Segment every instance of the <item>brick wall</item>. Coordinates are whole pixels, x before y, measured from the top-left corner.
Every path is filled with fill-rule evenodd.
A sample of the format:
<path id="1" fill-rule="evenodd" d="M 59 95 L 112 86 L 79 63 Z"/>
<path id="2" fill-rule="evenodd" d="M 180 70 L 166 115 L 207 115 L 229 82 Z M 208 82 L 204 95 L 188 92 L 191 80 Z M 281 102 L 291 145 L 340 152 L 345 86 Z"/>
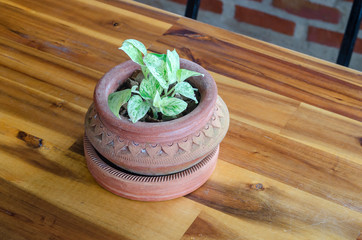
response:
<path id="1" fill-rule="evenodd" d="M 266 41 L 333 62 L 337 61 L 336 60 L 352 4 L 352 0 L 201 0 L 201 5 L 198 20 Z M 138 0 L 138 1 L 183 15 L 187 0 Z M 350 67 L 357 69 L 362 71 L 362 31 L 360 31 L 355 47 Z"/>

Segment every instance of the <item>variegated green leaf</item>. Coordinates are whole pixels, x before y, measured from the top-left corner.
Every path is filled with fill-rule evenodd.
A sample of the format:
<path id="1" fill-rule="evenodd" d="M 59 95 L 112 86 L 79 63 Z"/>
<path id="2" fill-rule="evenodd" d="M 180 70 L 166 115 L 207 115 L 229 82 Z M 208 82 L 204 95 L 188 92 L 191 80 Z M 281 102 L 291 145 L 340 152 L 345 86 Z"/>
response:
<path id="1" fill-rule="evenodd" d="M 168 82 L 170 84 L 172 84 L 177 81 L 177 75 L 176 77 L 177 70 L 181 69 L 180 68 L 180 61 L 179 56 L 175 50 L 171 52 L 172 51 L 167 50 L 166 66 L 167 70 Z"/>
<path id="2" fill-rule="evenodd" d="M 166 70 L 165 61 L 158 57 L 153 54 L 147 54 L 144 58 L 143 60 L 145 64 L 148 68 L 151 73 L 156 79 L 162 87 L 162 88 L 167 89 L 168 87 L 168 85 L 166 79 Z"/>
<path id="3" fill-rule="evenodd" d="M 173 97 L 164 97 L 166 98 L 161 99 L 160 105 L 160 109 L 163 115 L 164 114 L 166 116 L 175 116 L 179 114 L 184 111 L 187 107 L 187 103 L 184 101 L 180 99 Z"/>
<path id="4" fill-rule="evenodd" d="M 178 82 L 182 82 L 190 77 L 197 76 L 204 76 L 203 74 L 189 70 L 185 69 L 179 69 L 177 72 L 177 80 Z"/>
<path id="5" fill-rule="evenodd" d="M 141 65 L 141 69 L 143 73 L 144 78 L 139 87 L 135 86 L 128 90 L 127 96 L 122 96 L 123 100 L 111 97 L 112 110 L 117 116 L 121 105 L 128 101 L 127 110 L 132 122 L 136 122 L 143 117 L 151 108 L 154 113 L 154 117 L 157 118 L 159 112 L 166 116 L 176 116 L 187 108 L 187 103 L 180 99 L 172 97 L 167 97 L 167 95 L 176 93 L 193 100 L 197 103 L 195 93 L 195 89 L 188 83 L 184 81 L 190 77 L 203 75 L 196 72 L 184 69 L 180 69 L 180 60 L 176 50 L 171 51 L 167 50 L 167 54 L 147 53 L 146 47 L 139 41 L 132 39 L 127 39 L 120 48 L 135 62 Z M 132 93 L 137 95 L 131 97 Z M 172 89 L 169 88 L 172 83 Z"/>
<path id="6" fill-rule="evenodd" d="M 133 123 L 137 122 L 140 119 L 145 116 L 148 111 L 150 108 L 150 103 L 146 102 L 148 101 L 143 101 L 141 97 L 139 95 L 135 95 L 130 98 L 130 99 L 127 106 L 127 111 L 130 118 Z"/>
<path id="7" fill-rule="evenodd" d="M 147 55 L 147 50 L 143 43 L 137 40 L 133 39 L 126 39 L 128 40 L 123 41 L 131 44 L 140 51 L 143 55 Z"/>
<path id="8" fill-rule="evenodd" d="M 124 104 L 130 99 L 131 95 L 131 89 L 127 89 L 125 90 L 124 90 L 112 93 L 108 96 L 108 104 L 110 109 L 115 116 L 119 117 L 119 113 L 120 109 L 122 106 Z"/>
<path id="9" fill-rule="evenodd" d="M 166 54 L 151 53 L 149 53 L 149 54 L 154 56 L 158 58 L 163 61 L 166 61 L 166 56 L 167 58 Z"/>
<path id="10" fill-rule="evenodd" d="M 148 79 L 150 73 L 149 69 L 145 66 L 143 66 L 145 65 L 141 66 L 141 68 L 143 75 L 145 79 Z"/>
<path id="11" fill-rule="evenodd" d="M 194 88 L 187 82 L 179 82 L 181 83 L 177 83 L 175 87 L 175 93 L 178 93 L 185 97 L 189 98 L 193 100 L 197 103 L 199 103 L 198 102 L 195 95 Z"/>
<path id="12" fill-rule="evenodd" d="M 144 65 L 142 53 L 143 55 L 143 52 L 137 48 L 140 46 L 137 47 L 131 43 L 133 42 L 129 40 L 125 40 L 122 45 L 119 49 L 123 50 L 131 59 L 133 61 L 139 64 L 140 65 Z M 143 45 L 144 49 L 146 48 Z M 141 48 L 143 51 L 142 47 Z"/>
<path id="13" fill-rule="evenodd" d="M 157 108 L 160 108 L 161 100 L 159 92 L 157 91 L 153 100 L 153 106 Z"/>
<path id="14" fill-rule="evenodd" d="M 148 78 L 150 79 L 145 79 L 141 82 L 139 91 L 141 96 L 145 99 L 152 99 L 154 98 L 157 91 L 162 92 L 163 89 L 162 88 L 157 80 L 152 76 Z"/>

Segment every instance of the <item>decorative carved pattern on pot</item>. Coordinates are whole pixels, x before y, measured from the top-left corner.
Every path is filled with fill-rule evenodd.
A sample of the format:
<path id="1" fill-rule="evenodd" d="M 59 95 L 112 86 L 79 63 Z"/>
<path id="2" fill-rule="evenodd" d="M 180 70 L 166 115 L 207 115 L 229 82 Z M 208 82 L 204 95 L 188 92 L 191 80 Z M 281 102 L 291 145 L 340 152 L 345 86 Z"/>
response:
<path id="1" fill-rule="evenodd" d="M 229 114 L 226 106 L 222 99 L 218 97 L 213 113 L 208 122 L 195 133 L 185 137 L 177 142 L 164 143 L 160 144 L 156 143 L 140 143 L 125 139 L 107 129 L 98 115 L 93 105 L 89 109 L 86 115 L 85 128 L 87 135 L 94 148 L 110 161 L 119 166 L 127 170 L 148 175 L 143 169 L 156 168 L 160 167 L 172 172 L 180 171 L 197 163 L 219 144 L 224 137 L 227 131 L 229 123 Z M 157 170 L 151 174 L 159 175 L 166 173 Z M 137 165 L 136 170 L 132 165 Z"/>
<path id="2" fill-rule="evenodd" d="M 145 201 L 160 201 L 172 199 L 183 196 L 193 191 L 205 183 L 212 173 L 216 165 L 219 149 L 219 145 L 214 149 L 202 160 L 190 168 L 183 171 L 172 174 L 159 176 L 143 176 L 126 172 L 121 169 L 108 165 L 99 155 L 91 144 L 86 135 L 84 138 L 84 151 L 87 162 L 88 169 L 101 186 L 117 195 L 131 199 Z"/>

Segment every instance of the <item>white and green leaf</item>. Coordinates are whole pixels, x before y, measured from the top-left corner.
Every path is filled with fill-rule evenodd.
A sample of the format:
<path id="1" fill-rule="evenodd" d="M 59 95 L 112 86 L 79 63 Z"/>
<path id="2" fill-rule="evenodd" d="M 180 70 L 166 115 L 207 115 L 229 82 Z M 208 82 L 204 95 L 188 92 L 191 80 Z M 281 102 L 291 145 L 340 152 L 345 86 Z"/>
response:
<path id="1" fill-rule="evenodd" d="M 153 100 L 153 106 L 157 108 L 158 109 L 160 108 L 161 104 L 161 100 L 160 93 L 157 91 Z"/>
<path id="2" fill-rule="evenodd" d="M 167 58 L 166 54 L 151 53 L 149 53 L 149 54 L 154 56 L 165 62 L 166 60 L 166 56 Z"/>
<path id="3" fill-rule="evenodd" d="M 182 112 L 187 108 L 187 103 L 180 99 L 173 97 L 168 97 L 169 94 L 179 94 L 196 102 L 195 89 L 189 83 L 184 81 L 191 77 L 203 75 L 197 72 L 185 69 L 180 69 L 180 60 L 179 56 L 175 50 L 171 51 L 167 50 L 167 54 L 147 53 L 146 47 L 140 42 L 134 39 L 129 39 L 123 42 L 121 49 L 135 62 L 139 64 L 143 73 L 144 77 L 139 86 L 135 86 L 121 93 L 110 95 L 109 100 L 109 104 L 112 112 L 119 117 L 119 111 L 122 105 L 128 102 L 127 108 L 128 114 L 132 122 L 136 122 L 145 116 L 151 107 L 156 119 L 159 111 L 166 116 L 172 117 L 176 116 Z M 171 83 L 173 87 L 169 90 Z"/>
<path id="4" fill-rule="evenodd" d="M 115 116 L 119 117 L 119 112 L 121 107 L 130 99 L 131 95 L 131 89 L 124 89 L 126 90 L 119 91 L 112 93 L 108 96 L 108 104 L 110 109 Z"/>
<path id="5" fill-rule="evenodd" d="M 150 109 L 151 105 L 149 102 L 145 101 L 138 95 L 133 95 L 129 100 L 127 107 L 127 111 L 130 118 L 133 123 L 137 122 L 139 120 L 145 116 L 149 109 Z"/>
<path id="6" fill-rule="evenodd" d="M 171 51 L 167 50 L 166 67 L 167 70 L 168 84 L 172 84 L 176 82 L 177 80 L 177 75 L 176 77 L 177 70 L 181 69 L 180 68 L 180 61 L 179 56 L 176 51 L 177 50 Z"/>
<path id="7" fill-rule="evenodd" d="M 199 103 L 198 102 L 195 95 L 195 89 L 187 82 L 179 82 L 181 83 L 177 83 L 175 87 L 175 93 L 181 94 L 183 96 L 191 99 L 195 101 L 195 103 Z"/>
<path id="8" fill-rule="evenodd" d="M 165 97 L 161 99 L 160 106 L 161 113 L 165 115 L 166 116 L 175 116 L 179 114 L 184 111 L 187 107 L 187 103 L 184 101 L 180 99 L 173 97 Z"/>
<path id="9" fill-rule="evenodd" d="M 134 40 L 130 39 L 123 42 L 122 46 L 119 49 L 123 50 L 131 59 L 133 61 L 139 64 L 140 65 L 144 65 L 143 59 L 143 55 L 141 54 L 147 54 L 147 49 L 145 53 L 143 51 L 146 49 L 142 43 L 142 47 L 138 44 L 136 44 L 136 47 L 134 44 L 136 40 Z"/>
<path id="10" fill-rule="evenodd" d="M 147 50 L 143 43 L 137 40 L 133 39 L 128 39 L 123 42 L 126 43 L 124 42 L 131 44 L 140 51 L 143 55 L 147 55 Z"/>
<path id="11" fill-rule="evenodd" d="M 162 88 L 167 89 L 168 87 L 168 85 L 166 79 L 166 70 L 165 61 L 157 56 L 153 54 L 147 54 L 144 58 L 143 60 L 145 64 L 151 73 L 156 79 L 162 87 Z"/>
<path id="12" fill-rule="evenodd" d="M 148 79 L 150 72 L 148 68 L 144 65 L 142 66 L 141 67 L 141 68 L 143 75 L 145 79 Z"/>
<path id="13" fill-rule="evenodd" d="M 182 82 L 190 77 L 197 76 L 204 76 L 203 74 L 193 71 L 185 69 L 179 69 L 177 72 L 177 80 L 178 82 Z"/>
<path id="14" fill-rule="evenodd" d="M 150 99 L 150 100 L 154 98 L 156 94 L 156 92 L 162 92 L 163 89 L 162 88 L 158 81 L 152 76 L 148 79 L 145 79 L 141 82 L 139 91 L 141 96 L 145 99 Z"/>

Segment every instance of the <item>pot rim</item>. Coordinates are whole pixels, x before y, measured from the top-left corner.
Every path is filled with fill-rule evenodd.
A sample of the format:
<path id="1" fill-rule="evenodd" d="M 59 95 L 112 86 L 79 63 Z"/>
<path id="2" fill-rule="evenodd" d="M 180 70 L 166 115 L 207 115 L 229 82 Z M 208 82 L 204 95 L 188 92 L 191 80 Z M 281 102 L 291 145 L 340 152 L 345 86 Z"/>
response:
<path id="1" fill-rule="evenodd" d="M 112 113 L 108 106 L 108 96 L 118 88 L 135 70 L 140 69 L 139 65 L 130 60 L 120 64 L 114 67 L 101 78 L 96 86 L 94 93 L 94 101 L 96 110 L 102 122 L 107 128 L 120 135 L 139 142 L 153 142 L 157 141 L 164 142 L 169 142 L 172 140 L 181 139 L 203 127 L 212 116 L 217 97 L 217 87 L 215 82 L 211 75 L 201 66 L 191 61 L 184 59 L 180 59 L 180 67 L 184 68 L 204 74 L 204 77 L 200 76 L 192 78 L 192 82 L 198 85 L 201 96 L 200 102 L 196 108 L 185 116 L 169 121 L 153 123 L 147 122 L 140 122 L 132 123 L 129 119 L 122 117 L 118 118 Z"/>

